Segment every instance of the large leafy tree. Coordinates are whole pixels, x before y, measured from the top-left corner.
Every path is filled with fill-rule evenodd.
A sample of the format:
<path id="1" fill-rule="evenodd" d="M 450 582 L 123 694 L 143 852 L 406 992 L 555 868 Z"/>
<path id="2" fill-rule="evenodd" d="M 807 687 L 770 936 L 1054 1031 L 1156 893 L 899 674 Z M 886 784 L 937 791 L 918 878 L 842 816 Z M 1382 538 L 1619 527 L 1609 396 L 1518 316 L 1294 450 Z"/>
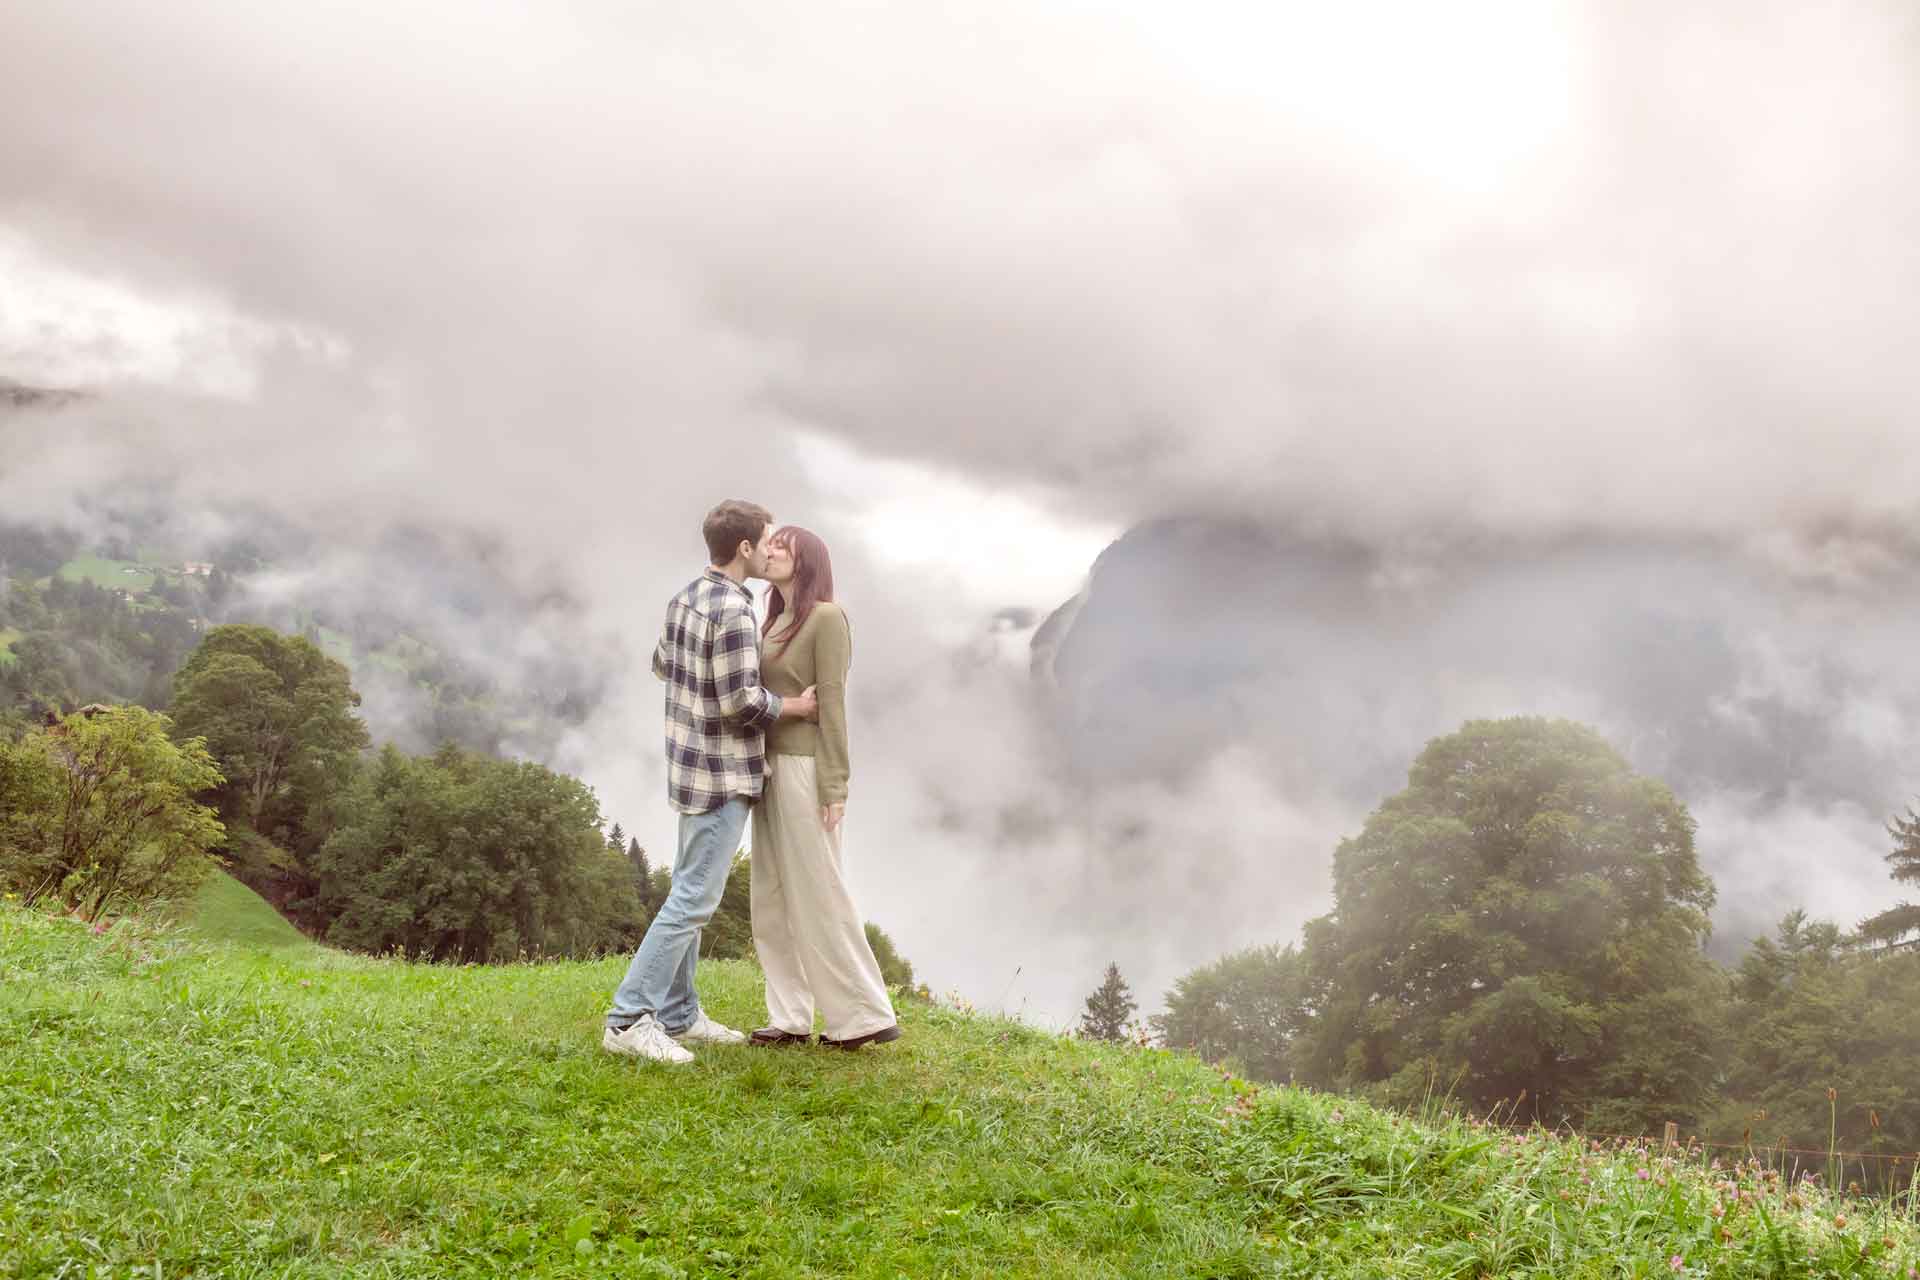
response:
<path id="1" fill-rule="evenodd" d="M 1524 718 L 1474 722 L 1428 745 L 1413 765 L 1407 789 L 1388 799 L 1334 855 L 1334 911 L 1307 926 L 1307 948 L 1319 1009 L 1301 1055 L 1312 1076 L 1410 1103 L 1438 1078 L 1475 1106 L 1525 1098 L 1521 1113 L 1555 1123 L 1638 1124 L 1695 1116 L 1711 1088 L 1721 983 L 1702 951 L 1714 891 L 1695 858 L 1692 817 L 1663 784 L 1637 775 L 1597 733 L 1571 722 Z"/>
<path id="2" fill-rule="evenodd" d="M 351 948 L 448 960 L 484 962 L 539 955 L 583 955 L 635 945 L 645 922 L 625 858 L 605 845 L 596 800 L 584 783 L 534 764 L 495 760 L 447 746 L 429 758 L 410 758 L 389 746 L 361 773 L 345 797 L 342 822 L 312 859 L 318 880 L 315 906 L 329 942 Z"/>
<path id="3" fill-rule="evenodd" d="M 1891 948 L 1920 946 L 1920 906 L 1904 900 L 1860 923 L 1859 932 L 1862 940 Z M 1893 819 L 1887 827 L 1895 846 L 1886 856 L 1892 878 L 1904 884 L 1920 885 L 1920 816 L 1910 806 L 1904 815 Z"/>
<path id="4" fill-rule="evenodd" d="M 222 812 L 245 822 L 264 836 L 279 833 L 297 845 L 303 832 L 321 837 L 318 807 L 344 786 L 369 738 L 365 725 L 353 711 L 361 703 L 344 666 L 304 639 L 254 625 L 224 625 L 211 629 L 176 675 L 170 709 L 180 734 L 202 737 L 227 778 L 219 793 Z"/>

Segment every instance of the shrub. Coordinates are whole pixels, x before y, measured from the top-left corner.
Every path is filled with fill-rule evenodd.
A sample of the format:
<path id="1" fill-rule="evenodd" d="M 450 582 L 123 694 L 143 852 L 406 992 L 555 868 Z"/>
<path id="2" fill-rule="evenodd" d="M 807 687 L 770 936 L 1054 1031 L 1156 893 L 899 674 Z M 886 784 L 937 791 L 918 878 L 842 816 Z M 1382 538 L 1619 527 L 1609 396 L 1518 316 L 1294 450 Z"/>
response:
<path id="1" fill-rule="evenodd" d="M 94 920 L 110 909 L 141 906 L 182 896 L 196 887 L 213 866 L 209 853 L 225 832 L 212 810 L 193 801 L 194 793 L 219 785 L 222 779 L 199 739 L 173 743 L 168 718 L 136 706 L 80 711 L 0 752 L 0 882 L 31 899 L 52 898 Z"/>
<path id="2" fill-rule="evenodd" d="M 876 924 L 869 921 L 864 925 L 867 939 L 879 964 L 884 982 L 891 989 L 912 988 L 914 981 L 914 967 L 900 954 L 891 938 Z"/>

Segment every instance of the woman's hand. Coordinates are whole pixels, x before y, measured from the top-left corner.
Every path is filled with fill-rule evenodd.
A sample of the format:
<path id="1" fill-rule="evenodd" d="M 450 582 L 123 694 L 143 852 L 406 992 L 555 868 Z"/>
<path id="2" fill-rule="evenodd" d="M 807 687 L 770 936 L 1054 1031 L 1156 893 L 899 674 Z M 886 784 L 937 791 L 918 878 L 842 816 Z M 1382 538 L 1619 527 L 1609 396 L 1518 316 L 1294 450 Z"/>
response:
<path id="1" fill-rule="evenodd" d="M 824 829 L 830 834 L 834 833 L 844 817 L 845 802 L 838 802 L 821 807 L 821 816 Z"/>

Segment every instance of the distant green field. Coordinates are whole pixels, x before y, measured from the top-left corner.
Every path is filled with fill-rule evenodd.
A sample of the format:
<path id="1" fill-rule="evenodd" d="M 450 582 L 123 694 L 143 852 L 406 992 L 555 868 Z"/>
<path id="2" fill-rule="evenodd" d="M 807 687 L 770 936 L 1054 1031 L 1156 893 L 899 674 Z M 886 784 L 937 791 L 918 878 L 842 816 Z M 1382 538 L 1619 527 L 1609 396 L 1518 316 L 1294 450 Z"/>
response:
<path id="1" fill-rule="evenodd" d="M 145 592 L 152 587 L 154 578 L 151 572 L 132 562 L 105 559 L 93 556 L 82 556 L 64 564 L 58 572 L 58 576 L 69 581 L 90 581 L 100 586 L 122 588 L 132 591 Z"/>
<path id="2" fill-rule="evenodd" d="M 17 629 L 7 628 L 0 628 L 0 666 L 12 666 L 17 660 L 10 647 L 12 643 L 20 638 L 23 633 Z"/>

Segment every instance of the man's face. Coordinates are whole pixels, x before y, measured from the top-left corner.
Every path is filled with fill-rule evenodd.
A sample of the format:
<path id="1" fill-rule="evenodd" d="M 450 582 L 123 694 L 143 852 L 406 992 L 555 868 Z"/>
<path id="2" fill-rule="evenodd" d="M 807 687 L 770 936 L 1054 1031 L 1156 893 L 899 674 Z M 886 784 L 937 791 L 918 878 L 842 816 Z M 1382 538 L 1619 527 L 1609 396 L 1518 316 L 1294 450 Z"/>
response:
<path id="1" fill-rule="evenodd" d="M 759 540 L 749 548 L 747 559 L 747 576 L 751 578 L 764 579 L 766 576 L 770 551 L 775 525 L 770 521 L 762 530 Z"/>

